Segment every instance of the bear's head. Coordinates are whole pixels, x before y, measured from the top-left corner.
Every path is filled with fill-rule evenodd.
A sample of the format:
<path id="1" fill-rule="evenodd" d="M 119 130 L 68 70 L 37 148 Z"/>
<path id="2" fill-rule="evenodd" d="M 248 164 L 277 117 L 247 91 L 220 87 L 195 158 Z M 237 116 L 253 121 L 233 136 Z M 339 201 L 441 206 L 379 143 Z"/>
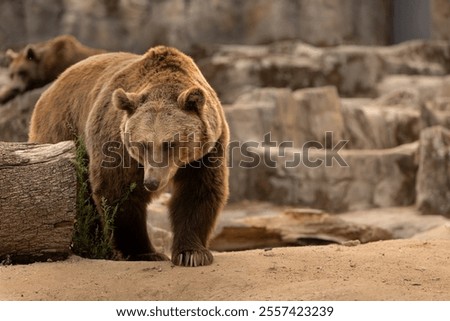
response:
<path id="1" fill-rule="evenodd" d="M 39 71 L 39 65 L 42 57 L 38 49 L 32 45 L 28 45 L 27 47 L 19 52 L 16 52 L 10 49 L 6 53 L 10 60 L 9 68 L 9 74 L 11 82 L 11 88 L 14 88 L 19 94 L 29 89 L 35 88 L 39 86 L 42 78 Z"/>
<path id="2" fill-rule="evenodd" d="M 131 157 L 137 161 L 144 169 L 144 186 L 148 191 L 155 192 L 162 190 L 174 176 L 179 168 L 201 159 L 213 149 L 219 138 L 220 119 L 214 106 L 210 106 L 207 93 L 204 89 L 195 86 L 182 90 L 171 90 L 170 95 L 156 89 L 145 90 L 139 93 L 128 93 L 121 89 L 115 90 L 113 94 L 113 103 L 117 109 L 126 111 L 121 129 L 122 141 Z"/>

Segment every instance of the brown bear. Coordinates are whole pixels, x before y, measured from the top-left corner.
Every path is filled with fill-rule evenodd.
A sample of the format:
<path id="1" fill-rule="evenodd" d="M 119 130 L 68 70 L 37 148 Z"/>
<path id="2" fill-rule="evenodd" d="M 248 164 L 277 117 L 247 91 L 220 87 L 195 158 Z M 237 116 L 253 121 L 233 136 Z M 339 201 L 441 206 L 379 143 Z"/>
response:
<path id="1" fill-rule="evenodd" d="M 63 35 L 44 42 L 29 45 L 19 52 L 15 52 L 9 49 L 6 53 L 10 60 L 9 68 L 10 84 L 3 87 L 0 91 L 0 103 L 5 103 L 19 94 L 32 89 L 41 87 L 53 81 L 66 69 L 72 65 L 90 56 L 106 52 L 104 50 L 96 49 L 84 46 L 76 39 L 72 36 L 68 35 Z"/>
<path id="2" fill-rule="evenodd" d="M 69 68 L 58 79 L 40 98 L 32 115 L 29 142 L 50 143 L 75 139 L 76 135 L 84 139 L 89 159 L 89 178 L 97 209 L 101 214 L 101 202 L 103 198 L 111 202 L 118 200 L 132 183 L 138 184 L 115 217 L 114 245 L 126 260 L 163 260 L 168 258 L 162 254 L 156 253 L 148 237 L 146 226 L 146 208 L 151 199 L 158 196 L 171 181 L 172 195 L 169 205 L 171 224 L 174 235 L 172 250 L 172 260 L 175 265 L 196 266 L 212 264 L 213 256 L 207 248 L 208 240 L 216 219 L 228 198 L 228 168 L 226 162 L 229 131 L 219 99 L 192 59 L 174 48 L 159 46 L 149 50 L 142 56 L 129 53 L 111 53 L 91 57 Z"/>

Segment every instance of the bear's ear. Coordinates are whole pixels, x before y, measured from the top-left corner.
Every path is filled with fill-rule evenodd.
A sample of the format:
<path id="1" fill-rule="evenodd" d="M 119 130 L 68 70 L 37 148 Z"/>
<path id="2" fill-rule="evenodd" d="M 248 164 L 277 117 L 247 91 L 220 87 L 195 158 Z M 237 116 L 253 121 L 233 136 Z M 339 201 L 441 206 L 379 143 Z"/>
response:
<path id="1" fill-rule="evenodd" d="M 121 88 L 119 88 L 114 91 L 112 99 L 115 107 L 121 110 L 127 111 L 128 114 L 132 114 L 137 109 L 138 103 L 138 95 L 133 93 L 127 93 Z"/>
<path id="2" fill-rule="evenodd" d="M 26 47 L 25 50 L 26 59 L 30 61 L 35 61 L 35 62 L 39 61 L 39 59 L 38 55 L 36 51 L 33 47 L 29 45 L 29 46 Z"/>
<path id="3" fill-rule="evenodd" d="M 11 60 L 13 60 L 18 57 L 19 54 L 13 50 L 12 49 L 8 49 L 5 54 L 7 58 L 8 57 Z"/>
<path id="4" fill-rule="evenodd" d="M 180 94 L 177 100 L 178 104 L 183 110 L 196 112 L 198 113 L 202 112 L 203 108 L 205 104 L 205 96 L 204 92 L 201 88 L 197 87 L 193 87 L 185 91 Z"/>

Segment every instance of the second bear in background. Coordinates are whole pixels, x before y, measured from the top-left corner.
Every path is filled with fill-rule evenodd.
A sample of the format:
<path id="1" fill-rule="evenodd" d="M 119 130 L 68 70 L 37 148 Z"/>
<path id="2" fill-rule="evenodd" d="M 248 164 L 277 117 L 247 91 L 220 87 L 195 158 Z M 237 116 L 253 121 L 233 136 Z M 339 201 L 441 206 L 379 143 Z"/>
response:
<path id="1" fill-rule="evenodd" d="M 26 91 L 36 88 L 42 87 L 53 81 L 66 69 L 72 65 L 90 56 L 106 52 L 104 50 L 92 48 L 85 46 L 72 36 L 68 35 L 62 35 L 44 42 L 29 45 L 17 53 L 10 49 L 5 53 L 11 61 L 9 65 L 9 71 L 10 83 L 0 89 L 0 104 L 4 104 L 18 95 Z"/>

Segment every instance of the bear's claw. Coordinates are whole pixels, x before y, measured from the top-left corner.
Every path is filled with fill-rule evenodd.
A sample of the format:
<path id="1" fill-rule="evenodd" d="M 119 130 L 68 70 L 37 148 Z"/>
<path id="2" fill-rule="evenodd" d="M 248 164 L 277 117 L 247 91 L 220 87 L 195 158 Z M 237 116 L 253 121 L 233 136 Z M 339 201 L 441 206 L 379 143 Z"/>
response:
<path id="1" fill-rule="evenodd" d="M 183 251 L 172 257 L 172 262 L 176 265 L 189 267 L 193 267 L 209 265 L 213 262 L 213 257 L 210 251 L 205 249 L 203 250 L 197 250 Z"/>

